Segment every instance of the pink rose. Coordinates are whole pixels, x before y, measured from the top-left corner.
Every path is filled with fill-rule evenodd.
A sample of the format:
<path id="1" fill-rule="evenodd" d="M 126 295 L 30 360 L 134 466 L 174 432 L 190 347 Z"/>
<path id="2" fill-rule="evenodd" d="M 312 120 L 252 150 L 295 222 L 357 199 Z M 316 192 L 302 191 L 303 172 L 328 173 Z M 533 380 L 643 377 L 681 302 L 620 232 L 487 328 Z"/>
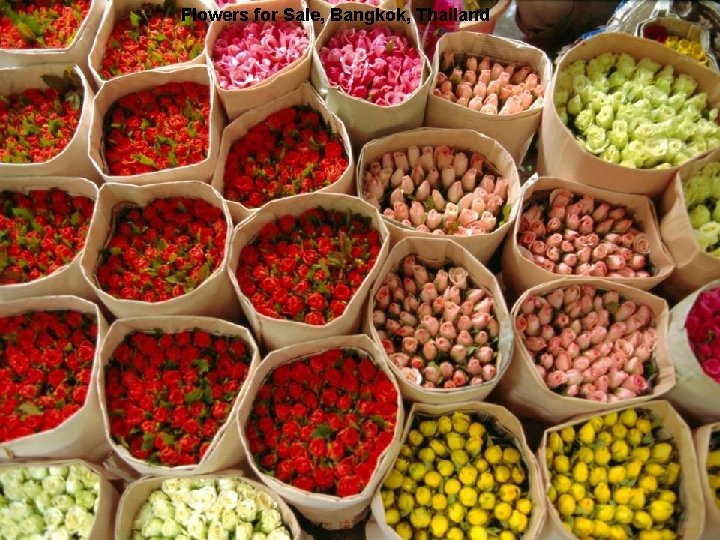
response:
<path id="1" fill-rule="evenodd" d="M 546 375 L 545 380 L 547 387 L 551 389 L 555 389 L 563 385 L 567 382 L 567 374 L 562 371 L 554 371 Z"/>
<path id="2" fill-rule="evenodd" d="M 423 346 L 423 355 L 428 361 L 432 361 L 437 357 L 438 351 L 436 346 L 433 340 L 428 340 Z"/>

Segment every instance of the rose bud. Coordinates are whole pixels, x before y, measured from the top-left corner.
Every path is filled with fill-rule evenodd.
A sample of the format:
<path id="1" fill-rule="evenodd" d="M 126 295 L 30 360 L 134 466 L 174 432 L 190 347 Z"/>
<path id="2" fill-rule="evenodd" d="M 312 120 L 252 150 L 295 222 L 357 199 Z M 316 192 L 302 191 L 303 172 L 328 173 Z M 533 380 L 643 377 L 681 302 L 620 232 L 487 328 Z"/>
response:
<path id="1" fill-rule="evenodd" d="M 400 370 L 403 377 L 408 381 L 419 385 L 422 379 L 419 371 L 413 368 L 409 367 L 405 367 Z"/>
<path id="2" fill-rule="evenodd" d="M 586 215 L 581 217 L 578 227 L 578 231 L 582 234 L 588 234 L 593 232 L 594 226 L 594 222 L 591 216 Z"/>
<path id="3" fill-rule="evenodd" d="M 534 314 L 531 314 L 526 317 L 527 322 L 527 326 L 525 332 L 526 335 L 531 336 L 538 336 L 540 329 L 540 322 L 538 317 Z"/>
<path id="4" fill-rule="evenodd" d="M 567 382 L 567 374 L 562 371 L 554 371 L 546 375 L 545 380 L 546 385 L 551 389 L 557 388 Z"/>
<path id="5" fill-rule="evenodd" d="M 471 209 L 472 203 L 475 197 L 472 193 L 467 193 L 461 197 L 457 204 L 461 209 L 461 214 L 463 209 Z"/>
<path id="6" fill-rule="evenodd" d="M 440 372 L 442 379 L 447 379 L 451 378 L 455 370 L 454 366 L 449 362 L 445 361 L 440 364 Z"/>
<path id="7" fill-rule="evenodd" d="M 590 383 L 583 383 L 580 388 L 580 392 L 583 396 L 587 398 L 590 394 L 598 390 L 597 389 L 597 388 L 594 384 Z"/>
<path id="8" fill-rule="evenodd" d="M 643 270 L 647 264 L 647 259 L 645 255 L 638 254 L 634 254 L 628 263 L 629 268 L 635 271 Z"/>
<path id="9" fill-rule="evenodd" d="M 412 337 L 414 334 L 415 328 L 407 325 L 403 325 L 395 334 L 395 335 L 403 338 L 408 337 Z"/>
<path id="10" fill-rule="evenodd" d="M 456 326 L 459 331 L 468 331 L 474 327 L 472 320 L 469 315 L 461 315 L 456 322 Z M 468 302 L 466 302 L 462 305 L 464 305 Z"/>
<path id="11" fill-rule="evenodd" d="M 490 381 L 495 378 L 496 374 L 497 374 L 497 370 L 496 366 L 491 364 L 483 365 L 482 372 L 482 376 L 485 381 Z"/>
<path id="12" fill-rule="evenodd" d="M 393 354 L 395 349 L 393 343 L 389 340 L 385 340 L 381 342 L 383 349 L 388 355 Z"/>
<path id="13" fill-rule="evenodd" d="M 431 230 L 435 230 L 442 225 L 443 218 L 442 214 L 441 214 L 434 209 L 430 209 L 426 217 L 426 223 L 427 227 Z"/>
<path id="14" fill-rule="evenodd" d="M 550 325 L 543 325 L 540 330 L 540 337 L 541 337 L 547 341 L 548 341 L 554 337 L 555 337 L 555 332 L 552 326 Z"/>
<path id="15" fill-rule="evenodd" d="M 580 299 L 572 303 L 565 306 L 565 311 L 573 322 L 580 317 L 582 312 Z"/>
<path id="16" fill-rule="evenodd" d="M 630 375 L 642 375 L 643 371 L 643 363 L 636 357 L 632 357 L 634 358 L 629 358 L 625 361 L 623 370 Z"/>
<path id="17" fill-rule="evenodd" d="M 439 315 L 443 313 L 445 309 L 445 304 L 446 302 L 444 297 L 440 296 L 438 296 L 433 302 L 432 304 L 433 308 L 433 313 Z"/>
<path id="18" fill-rule="evenodd" d="M 403 310 L 410 312 L 417 312 L 418 308 L 420 304 L 419 300 L 414 296 L 407 296 L 403 301 Z"/>
<path id="19" fill-rule="evenodd" d="M 605 260 L 606 265 L 608 270 L 617 271 L 624 269 L 626 264 L 625 259 L 621 255 L 613 254 L 608 256 Z"/>
<path id="20" fill-rule="evenodd" d="M 401 327 L 400 323 L 397 321 L 393 319 L 387 319 L 385 325 L 385 329 L 388 333 L 390 336 L 394 335 L 398 332 Z"/>
<path id="21" fill-rule="evenodd" d="M 494 307 L 494 300 L 490 297 L 486 297 L 475 306 L 474 311 L 477 313 L 485 313 L 492 314 Z"/>
<path id="22" fill-rule="evenodd" d="M 386 320 L 386 316 L 384 311 L 380 310 L 374 310 L 373 313 L 373 324 L 376 328 L 384 326 Z"/>
<path id="23" fill-rule="evenodd" d="M 539 308 L 539 298 L 531 295 L 524 300 L 520 306 L 520 309 L 523 314 L 527 315 L 535 312 L 536 308 Z"/>
<path id="24" fill-rule="evenodd" d="M 466 330 L 460 331 L 456 340 L 457 344 L 461 345 L 465 347 L 471 347 L 474 343 L 474 339 L 472 335 Z"/>
<path id="25" fill-rule="evenodd" d="M 556 336 L 547 342 L 547 350 L 550 354 L 555 355 L 559 354 L 562 349 L 561 340 L 560 336 Z"/>
<path id="26" fill-rule="evenodd" d="M 382 285 L 376 293 L 375 298 L 376 303 L 380 309 L 386 309 L 390 302 L 391 298 L 390 289 L 387 285 Z"/>
<path id="27" fill-rule="evenodd" d="M 642 344 L 651 350 L 655 349 L 658 339 L 658 334 L 656 328 L 647 328 L 643 333 L 642 340 Z M 647 307 L 646 305 L 642 305 L 640 309 L 642 310 L 643 307 Z"/>
<path id="28" fill-rule="evenodd" d="M 637 397 L 637 393 L 625 388 L 621 387 L 622 388 L 618 388 L 614 391 L 614 395 L 620 400 L 624 400 L 631 399 Z"/>
<path id="29" fill-rule="evenodd" d="M 554 365 L 555 369 L 563 371 L 567 371 L 571 367 L 572 363 L 570 357 L 567 352 L 563 351 L 559 351 L 561 352 L 555 357 Z"/>
<path id="30" fill-rule="evenodd" d="M 432 302 L 438 298 L 438 291 L 433 283 L 425 283 L 420 293 L 420 297 L 423 302 Z"/>
<path id="31" fill-rule="evenodd" d="M 421 320 L 421 327 L 427 330 L 431 337 L 435 337 L 439 330 L 440 324 L 438 320 L 434 317 L 430 315 L 424 315 Z"/>
<path id="32" fill-rule="evenodd" d="M 545 304 L 538 310 L 537 315 L 538 320 L 541 325 L 547 325 L 551 323 L 553 319 L 553 314 L 554 314 L 552 306 L 548 304 Z"/>
<path id="33" fill-rule="evenodd" d="M 459 212 L 459 208 L 456 204 L 452 203 L 448 203 L 444 210 L 444 214 L 446 225 L 450 225 L 452 223 L 457 219 Z"/>
<path id="34" fill-rule="evenodd" d="M 423 302 L 418 306 L 416 315 L 421 319 L 425 317 L 425 316 L 432 315 L 433 313 L 432 304 Z"/>
<path id="35" fill-rule="evenodd" d="M 441 269 L 436 274 L 433 283 L 438 293 L 444 293 L 448 286 L 449 282 L 449 275 L 445 270 Z"/>
<path id="36" fill-rule="evenodd" d="M 465 208 L 461 210 L 461 211 L 458 217 L 458 221 L 462 227 L 467 227 L 471 225 L 478 220 L 479 216 L 477 212 L 470 209 Z"/>
<path id="37" fill-rule="evenodd" d="M 446 205 L 446 201 L 442 195 L 437 189 L 433 189 L 431 196 L 432 197 L 434 210 L 441 212 L 443 211 Z M 432 229 L 433 228 L 428 222 L 428 224 Z M 431 210 L 428 212 L 430 213 L 433 211 Z"/>
<path id="38" fill-rule="evenodd" d="M 409 209 L 404 202 L 395 202 L 393 205 L 394 220 L 407 220 L 409 217 Z"/>
<path id="39" fill-rule="evenodd" d="M 575 397 L 579 395 L 580 391 L 580 387 L 579 383 L 574 385 L 570 385 L 564 390 L 563 395 L 570 397 Z"/>
<path id="40" fill-rule="evenodd" d="M 427 366 L 422 370 L 423 375 L 427 381 L 433 384 L 439 383 L 440 379 L 440 372 L 436 366 Z"/>
<path id="41" fill-rule="evenodd" d="M 460 306 L 460 317 L 464 316 L 468 317 L 468 321 L 471 328 L 472 324 L 469 318 L 474 313 L 474 309 L 475 303 L 466 299 Z"/>
<path id="42" fill-rule="evenodd" d="M 462 185 L 460 181 L 455 181 L 449 188 L 447 194 L 447 199 L 452 203 L 457 203 L 463 195 L 463 190 Z"/>
<path id="43" fill-rule="evenodd" d="M 411 255 L 407 255 L 402 261 L 402 276 L 411 278 L 414 275 L 413 270 L 417 263 L 415 257 Z"/>
<path id="44" fill-rule="evenodd" d="M 562 329 L 566 327 L 570 324 L 570 319 L 567 314 L 560 312 L 555 316 L 554 323 L 555 325 Z"/>
<path id="45" fill-rule="evenodd" d="M 393 353 L 388 355 L 392 363 L 393 363 L 398 367 L 402 368 L 408 366 L 410 362 L 410 355 L 403 353 Z"/>
<path id="46" fill-rule="evenodd" d="M 438 353 L 438 351 L 434 341 L 430 340 L 423 344 L 422 352 L 427 361 L 431 361 L 435 359 Z"/>
<path id="47" fill-rule="evenodd" d="M 566 228 L 573 230 L 578 230 L 580 223 L 581 217 L 577 214 L 568 214 L 565 219 Z"/>
<path id="48" fill-rule="evenodd" d="M 425 363 L 423 359 L 419 356 L 415 355 L 416 356 L 413 356 L 410 362 L 410 366 L 415 369 L 420 370 L 425 366 Z"/>
<path id="49" fill-rule="evenodd" d="M 435 339 L 435 344 L 438 351 L 446 353 L 450 351 L 451 345 L 450 341 L 446 338 L 440 336 Z"/>
<path id="50" fill-rule="evenodd" d="M 634 352 L 634 347 L 628 340 L 624 339 L 617 339 L 614 344 L 614 350 L 622 353 L 628 357 L 632 356 Z"/>
<path id="51" fill-rule="evenodd" d="M 633 346 L 634 350 L 642 344 L 642 332 L 636 330 L 631 333 L 624 338 Z"/>
<path id="52" fill-rule="evenodd" d="M 578 335 L 576 342 L 579 348 L 582 350 L 589 348 L 591 341 L 591 333 L 586 331 Z"/>
<path id="53" fill-rule="evenodd" d="M 448 340 L 455 340 L 457 336 L 456 330 L 452 322 L 446 321 L 440 325 L 439 333 L 442 337 Z"/>
<path id="54" fill-rule="evenodd" d="M 431 337 L 429 331 L 423 327 L 419 327 L 415 329 L 414 336 L 416 340 L 417 340 L 419 344 L 424 344 L 429 341 Z"/>
<path id="55" fill-rule="evenodd" d="M 424 208 L 421 203 L 417 201 L 413 201 L 411 207 L 409 211 L 409 215 L 410 223 L 416 227 L 420 225 L 424 224 L 425 218 L 425 212 Z"/>
<path id="56" fill-rule="evenodd" d="M 403 280 L 403 292 L 409 295 L 413 295 L 417 294 L 418 288 L 415 281 L 410 277 L 404 277 Z M 404 300 L 409 296 L 404 296 L 406 297 L 402 299 L 404 303 Z"/>
<path id="57" fill-rule="evenodd" d="M 392 187 L 402 191 L 400 188 L 404 175 L 402 169 L 394 169 L 390 179 L 390 184 Z"/>
<path id="58" fill-rule="evenodd" d="M 455 285 L 450 285 L 443 293 L 443 298 L 452 302 L 459 305 L 462 301 L 460 288 Z"/>
<path id="59" fill-rule="evenodd" d="M 591 401 L 606 403 L 608 402 L 608 396 L 606 392 L 601 389 L 596 390 L 591 392 L 586 395 L 587 399 Z"/>
<path id="60" fill-rule="evenodd" d="M 476 333 L 474 340 L 475 344 L 481 346 L 487 344 L 489 340 L 489 337 L 487 332 L 483 330 L 480 331 Z"/>
<path id="61" fill-rule="evenodd" d="M 405 297 L 405 287 L 399 287 L 392 290 L 392 294 L 394 302 L 402 302 Z M 391 309 L 398 310 L 394 313 L 399 314 L 400 310 L 400 306 L 393 307 L 392 305 L 388 308 Z M 414 288 L 414 281 L 412 286 Z M 405 278 L 404 281 L 407 279 L 409 278 Z"/>
<path id="62" fill-rule="evenodd" d="M 416 201 L 421 203 L 425 201 L 430 195 L 431 191 L 431 186 L 428 180 L 424 180 L 418 187 L 415 193 L 414 197 Z"/>
<path id="63" fill-rule="evenodd" d="M 552 354 L 544 353 L 540 355 L 539 360 L 538 360 L 543 367 L 548 370 L 552 368 L 555 364 L 555 358 Z"/>
<path id="64" fill-rule="evenodd" d="M 577 343 L 573 342 L 569 346 L 568 345 L 567 352 L 571 359 L 573 359 L 580 355 L 581 351 Z"/>
<path id="65" fill-rule="evenodd" d="M 535 365 L 535 368 L 537 373 L 541 379 L 544 379 L 547 373 L 547 372 L 546 368 L 541 365 Z"/>
<path id="66" fill-rule="evenodd" d="M 529 351 L 534 353 L 539 352 L 545 348 L 547 342 L 543 339 L 539 337 L 531 337 L 527 337 L 524 344 Z"/>
<path id="67" fill-rule="evenodd" d="M 621 387 L 626 389 L 638 395 L 645 392 L 648 388 L 648 384 L 644 377 L 637 375 L 631 375 L 622 383 Z"/>
<path id="68" fill-rule="evenodd" d="M 466 369 L 471 375 L 477 375 L 481 374 L 482 370 L 482 365 L 477 358 L 474 357 L 469 359 L 467 364 Z"/>
<path id="69" fill-rule="evenodd" d="M 464 362 L 467 356 L 467 347 L 457 344 L 451 347 L 450 354 L 454 361 L 459 363 Z"/>
<path id="70" fill-rule="evenodd" d="M 652 354 L 652 350 L 646 344 L 640 344 L 636 349 L 634 353 L 636 358 L 638 358 L 641 362 L 649 359 Z"/>
<path id="71" fill-rule="evenodd" d="M 451 389 L 458 388 L 452 380 L 448 380 L 443 383 L 443 388 L 446 389 Z"/>
<path id="72" fill-rule="evenodd" d="M 459 315 L 460 310 L 460 306 L 452 302 L 447 302 L 443 314 L 443 319 L 445 322 L 454 323 Z"/>
<path id="73" fill-rule="evenodd" d="M 589 368 L 591 364 L 591 361 L 589 357 L 585 355 L 579 356 L 573 360 L 572 368 L 576 370 L 583 371 Z"/>

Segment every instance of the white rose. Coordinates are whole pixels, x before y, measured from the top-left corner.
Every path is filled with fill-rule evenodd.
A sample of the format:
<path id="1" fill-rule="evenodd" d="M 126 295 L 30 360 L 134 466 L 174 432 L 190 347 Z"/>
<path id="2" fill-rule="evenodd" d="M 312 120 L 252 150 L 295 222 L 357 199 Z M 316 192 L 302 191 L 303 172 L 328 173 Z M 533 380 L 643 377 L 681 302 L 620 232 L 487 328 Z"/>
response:
<path id="1" fill-rule="evenodd" d="M 21 529 L 27 534 L 37 534 L 42 532 L 46 529 L 45 523 L 42 516 L 36 514 L 32 514 L 21 521 L 20 524 Z"/>
<path id="2" fill-rule="evenodd" d="M 193 491 L 186 485 L 174 492 L 170 500 L 175 504 L 180 503 L 187 505 Z"/>
<path id="3" fill-rule="evenodd" d="M 174 508 L 172 504 L 169 500 L 164 500 L 158 498 L 151 502 L 152 512 L 154 516 L 164 520 L 172 519 L 174 516 Z"/>
<path id="4" fill-rule="evenodd" d="M 15 540 L 19 537 L 21 533 L 21 529 L 16 523 L 12 522 L 8 522 L 5 524 L 3 524 L 2 528 L 3 538 L 9 540 Z"/>
<path id="5" fill-rule="evenodd" d="M 215 483 L 214 479 L 210 478 L 190 478 L 188 480 L 190 489 L 197 489 L 211 486 L 214 487 Z"/>
<path id="6" fill-rule="evenodd" d="M 186 526 L 188 521 L 193 513 L 188 506 L 182 503 L 178 503 L 174 505 L 174 519 L 183 526 Z"/>
<path id="7" fill-rule="evenodd" d="M 273 509 L 277 509 L 277 503 L 270 494 L 262 491 L 257 490 L 255 494 L 255 500 L 257 504 L 259 510 Z"/>
<path id="8" fill-rule="evenodd" d="M 208 509 L 203 512 L 204 515 L 208 521 L 219 521 L 223 511 L 223 507 L 218 503 L 216 498 L 216 500 Z"/>
<path id="9" fill-rule="evenodd" d="M 99 491 L 100 479 L 99 475 L 92 470 L 85 466 L 75 465 L 75 474 L 77 478 L 81 481 L 85 489 L 96 491 Z"/>
<path id="10" fill-rule="evenodd" d="M 263 510 L 260 523 L 260 527 L 263 532 L 268 533 L 283 525 L 281 513 L 274 509 Z"/>
<path id="11" fill-rule="evenodd" d="M 251 540 L 266 540 L 267 536 L 264 533 L 260 532 L 256 532 L 251 536 Z"/>
<path id="12" fill-rule="evenodd" d="M 208 540 L 229 540 L 229 534 L 227 530 L 222 526 L 222 524 L 216 521 L 210 523 L 208 530 Z"/>
<path id="13" fill-rule="evenodd" d="M 82 482 L 77 478 L 70 476 L 66 479 L 66 484 L 65 489 L 67 493 L 71 494 L 75 494 L 82 491 L 83 487 Z"/>
<path id="14" fill-rule="evenodd" d="M 237 516 L 234 510 L 225 510 L 221 516 L 221 521 L 224 528 L 228 530 L 232 530 L 236 527 L 237 523 Z"/>
<path id="15" fill-rule="evenodd" d="M 65 493 L 66 484 L 65 480 L 61 477 L 56 475 L 50 475 L 42 480 L 42 487 L 45 492 L 52 495 L 59 495 Z"/>
<path id="16" fill-rule="evenodd" d="M 178 522 L 172 519 L 166 519 L 162 526 L 162 535 L 166 537 L 174 538 L 183 532 L 183 530 Z"/>
<path id="17" fill-rule="evenodd" d="M 237 515 L 240 520 L 251 523 L 256 520 L 257 509 L 257 505 L 255 501 L 251 499 L 245 499 L 240 501 L 236 508 Z"/>
<path id="18" fill-rule="evenodd" d="M 223 508 L 223 510 L 230 510 L 234 509 L 237 505 L 239 501 L 239 496 L 236 491 L 226 490 L 222 490 L 218 495 L 218 502 Z"/>
<path id="19" fill-rule="evenodd" d="M 45 540 L 44 536 L 42 534 L 36 533 L 25 537 L 27 540 Z"/>
<path id="20" fill-rule="evenodd" d="M 25 474 L 23 468 L 19 467 L 17 468 L 11 468 L 4 470 L 0 473 L 0 484 L 4 485 L 10 483 L 21 483 L 25 481 Z"/>
<path id="21" fill-rule="evenodd" d="M 160 490 L 154 490 L 148 498 L 148 502 L 152 505 L 157 501 L 162 501 L 169 502 L 171 499 L 167 494 Z"/>
<path id="22" fill-rule="evenodd" d="M 23 490 L 26 499 L 33 500 L 42 492 L 42 486 L 38 481 L 34 480 L 28 480 L 23 485 Z"/>
<path id="23" fill-rule="evenodd" d="M 147 537 L 160 536 L 162 533 L 163 521 L 157 518 L 152 518 L 144 525 L 141 531 L 143 535 Z"/>
<path id="24" fill-rule="evenodd" d="M 183 534 L 181 534 L 177 536 L 176 535 L 175 540 L 191 540 L 191 537 L 188 536 Z"/>
<path id="25" fill-rule="evenodd" d="M 58 528 L 62 524 L 64 520 L 64 516 L 63 512 L 56 508 L 47 508 L 43 513 L 43 517 L 45 521 L 46 525 L 49 529 L 53 529 Z"/>
<path id="26" fill-rule="evenodd" d="M 26 470 L 27 476 L 33 479 L 37 480 L 41 480 L 46 477 L 49 473 L 47 467 L 43 466 L 29 466 Z"/>
<path id="27" fill-rule="evenodd" d="M 238 481 L 233 478 L 217 478 L 216 481 L 217 489 L 220 491 L 232 490 L 236 490 L 238 485 Z"/>
<path id="28" fill-rule="evenodd" d="M 92 516 L 87 511 L 87 510 L 78 506 L 73 506 L 67 510 L 65 517 L 65 525 L 70 531 L 75 532 L 80 530 L 88 518 L 92 519 Z"/>
<path id="29" fill-rule="evenodd" d="M 20 501 L 24 500 L 25 497 L 24 492 L 23 483 L 16 482 L 18 483 L 10 483 L 6 484 L 3 488 L 6 496 L 9 500 Z"/>
<path id="30" fill-rule="evenodd" d="M 291 536 L 287 528 L 281 527 L 273 531 L 268 535 L 267 540 L 291 540 Z"/>
<path id="31" fill-rule="evenodd" d="M 9 504 L 8 508 L 9 512 L 9 516 L 15 521 L 19 521 L 31 515 L 32 513 L 32 509 L 29 504 L 23 501 L 14 501 Z"/>
<path id="32" fill-rule="evenodd" d="M 235 532 L 235 540 L 250 540 L 253 534 L 253 526 L 248 523 L 238 523 Z"/>
<path id="33" fill-rule="evenodd" d="M 78 533 L 81 538 L 87 539 L 90 535 L 90 533 L 94 524 L 94 519 L 92 515 L 88 514 L 84 516 L 78 529 Z"/>
<path id="34" fill-rule="evenodd" d="M 254 499 L 257 491 L 255 487 L 251 485 L 244 482 L 240 482 L 237 486 L 236 490 L 238 493 L 241 499 Z"/>
<path id="35" fill-rule="evenodd" d="M 76 505 L 80 506 L 89 510 L 94 508 L 96 501 L 97 497 L 95 493 L 88 491 L 80 491 L 75 495 Z"/>
<path id="36" fill-rule="evenodd" d="M 144 503 L 136 515 L 133 524 L 133 529 L 141 530 L 148 521 L 153 517 L 152 508 L 149 503 Z"/>
<path id="37" fill-rule="evenodd" d="M 61 477 L 64 479 L 68 476 L 69 466 L 59 465 L 52 465 L 48 467 L 48 474 L 52 476 L 56 476 Z"/>
<path id="38" fill-rule="evenodd" d="M 200 512 L 207 511 L 214 503 L 217 497 L 217 492 L 213 486 L 204 486 L 191 492 L 189 500 L 187 504 L 194 510 Z"/>
<path id="39" fill-rule="evenodd" d="M 204 539 L 206 536 L 206 526 L 204 518 L 198 514 L 194 514 L 188 521 L 186 528 L 187 532 L 192 538 L 199 539 Z"/>
<path id="40" fill-rule="evenodd" d="M 52 499 L 53 506 L 65 512 L 69 510 L 74 505 L 74 501 L 71 496 L 64 494 L 59 495 L 55 495 Z"/>
<path id="41" fill-rule="evenodd" d="M 170 497 L 181 488 L 184 484 L 184 480 L 177 478 L 171 478 L 163 481 L 161 485 L 161 489 L 164 493 Z"/>
<path id="42" fill-rule="evenodd" d="M 70 540 L 70 536 L 68 532 L 66 530 L 62 529 L 60 530 L 54 531 L 50 533 L 49 540 Z"/>
<path id="43" fill-rule="evenodd" d="M 44 512 L 49 509 L 53 507 L 51 497 L 48 493 L 42 492 L 35 498 L 35 506 L 40 512 Z"/>

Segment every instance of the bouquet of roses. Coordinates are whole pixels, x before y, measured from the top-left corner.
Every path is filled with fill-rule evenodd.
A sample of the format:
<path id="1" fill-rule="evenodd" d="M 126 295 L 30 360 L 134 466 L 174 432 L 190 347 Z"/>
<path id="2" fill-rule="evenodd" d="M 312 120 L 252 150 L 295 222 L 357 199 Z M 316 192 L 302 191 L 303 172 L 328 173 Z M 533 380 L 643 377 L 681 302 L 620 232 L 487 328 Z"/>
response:
<path id="1" fill-rule="evenodd" d="M 701 250 L 715 257 L 720 259 L 720 162 L 710 162 L 699 171 L 691 177 L 683 182 L 683 191 L 690 221 L 697 242 Z"/>
<path id="2" fill-rule="evenodd" d="M 275 112 L 253 127 L 242 137 L 232 143 L 226 159 L 223 180 L 224 189 L 223 196 L 228 200 L 237 202 L 248 208 L 258 208 L 270 200 L 319 190 L 336 182 L 348 168 L 350 155 L 339 133 L 334 132 L 320 114 L 310 106 L 293 106 Z"/>
<path id="3" fill-rule="evenodd" d="M 708 288 L 698 295 L 685 320 L 685 328 L 691 349 L 705 374 L 716 382 L 720 382 L 720 332 L 717 326 L 720 322 L 720 288 Z"/>
<path id="4" fill-rule="evenodd" d="M 29 2 L 22 0 L 5 0 L 0 6 L 0 49 L 64 49 L 73 43 L 80 27 L 88 14 L 91 4 L 91 0 L 46 0 L 42 2 Z"/>
<path id="5" fill-rule="evenodd" d="M 197 328 L 176 332 L 161 330 L 128 330 L 113 350 L 106 366 L 103 385 L 105 406 L 109 417 L 105 419 L 110 438 L 133 458 L 152 465 L 175 466 L 195 465 L 201 462 L 216 441 L 217 435 L 224 430 L 234 404 L 249 372 L 256 346 L 237 335 L 220 335 Z M 122 328 L 113 325 L 108 336 L 117 339 L 113 332 L 123 332 Z"/>
<path id="6" fill-rule="evenodd" d="M 102 57 L 95 70 L 103 81 L 125 74 L 157 68 L 193 60 L 202 54 L 204 49 L 204 41 L 208 26 L 206 22 L 194 20 L 190 18 L 182 19 L 177 0 L 164 0 L 164 3 L 144 4 L 117 17 L 104 46 Z"/>
<path id="7" fill-rule="evenodd" d="M 49 75 L 41 76 L 46 88 L 30 88 L 0 97 L 0 163 L 17 164 L 44 163 L 58 156 L 70 143 L 75 137 L 79 124 L 85 97 L 82 81 L 75 68 L 69 67 L 63 72 L 63 76 Z"/>

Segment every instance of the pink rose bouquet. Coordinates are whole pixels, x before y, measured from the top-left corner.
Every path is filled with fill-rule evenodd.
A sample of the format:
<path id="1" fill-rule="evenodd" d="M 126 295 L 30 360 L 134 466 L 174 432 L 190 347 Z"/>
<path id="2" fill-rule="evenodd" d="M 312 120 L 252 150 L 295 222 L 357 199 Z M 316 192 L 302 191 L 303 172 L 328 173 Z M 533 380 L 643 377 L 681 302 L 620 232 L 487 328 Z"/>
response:
<path id="1" fill-rule="evenodd" d="M 421 85 L 423 74 L 423 57 L 418 50 L 402 32 L 392 30 L 388 27 L 380 24 L 367 29 L 345 28 L 340 30 L 330 38 L 320 52 L 320 59 L 330 85 L 340 89 L 352 97 L 369 101 L 379 106 L 392 106 L 397 105 L 408 99 Z"/>
<path id="2" fill-rule="evenodd" d="M 633 398 L 651 392 L 657 368 L 653 358 L 658 336 L 651 308 L 645 304 L 638 304 L 623 297 L 616 291 L 604 291 L 591 285 L 574 285 L 552 291 L 541 296 L 530 295 L 523 302 L 515 318 L 515 327 L 526 349 L 535 361 L 538 373 L 550 389 L 565 396 L 582 398 L 607 403 Z"/>
<path id="3" fill-rule="evenodd" d="M 646 278 L 652 276 L 655 270 L 650 257 L 650 242 L 641 225 L 626 207 L 607 203 L 589 195 L 579 195 L 564 189 L 556 189 L 551 192 L 538 192 L 529 203 L 520 219 L 517 241 L 522 255 L 547 271 L 563 275 L 575 275 L 618 278 Z"/>
<path id="4" fill-rule="evenodd" d="M 377 330 L 382 345 L 390 360 L 408 380 L 429 389 L 436 388 L 451 389 L 490 382 L 497 375 L 498 340 L 500 325 L 495 313 L 493 297 L 487 289 L 474 286 L 465 268 L 447 265 L 438 269 L 430 268 L 414 255 L 408 255 L 402 261 L 397 270 L 386 275 L 374 298 L 373 311 L 373 325 Z"/>
<path id="5" fill-rule="evenodd" d="M 706 375 L 710 377 L 716 382 L 720 383 L 720 287 L 703 291 L 697 298 L 686 318 L 685 327 L 689 343 L 694 354 Z"/>
<path id="6" fill-rule="evenodd" d="M 224 90 L 245 89 L 259 84 L 301 58 L 306 52 L 310 44 L 310 39 L 301 23 L 280 21 L 278 22 L 254 22 L 229 24 L 221 31 L 212 49 L 211 58 L 220 88 Z"/>
<path id="7" fill-rule="evenodd" d="M 509 184 L 482 155 L 450 148 L 444 145 L 419 147 L 414 145 L 405 150 L 385 153 L 367 167 L 363 184 L 364 198 L 379 209 L 385 217 L 422 232 L 440 235 L 471 236 L 490 233 L 499 227 L 508 217 L 511 208 L 507 204 Z"/>

